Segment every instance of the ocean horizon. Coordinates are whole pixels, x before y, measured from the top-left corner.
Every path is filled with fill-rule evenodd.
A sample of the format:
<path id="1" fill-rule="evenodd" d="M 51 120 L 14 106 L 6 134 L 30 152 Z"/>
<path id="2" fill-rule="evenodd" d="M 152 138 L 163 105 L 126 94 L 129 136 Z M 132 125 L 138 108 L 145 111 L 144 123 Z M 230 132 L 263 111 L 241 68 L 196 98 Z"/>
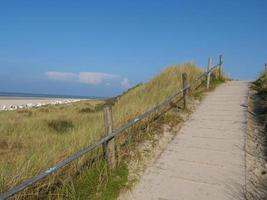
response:
<path id="1" fill-rule="evenodd" d="M 91 96 L 73 95 L 66 95 L 68 94 L 63 95 L 51 94 L 29 93 L 11 92 L 0 92 L 0 97 L 24 97 L 41 98 L 62 98 L 79 99 L 106 99 L 106 97 L 99 97 Z"/>

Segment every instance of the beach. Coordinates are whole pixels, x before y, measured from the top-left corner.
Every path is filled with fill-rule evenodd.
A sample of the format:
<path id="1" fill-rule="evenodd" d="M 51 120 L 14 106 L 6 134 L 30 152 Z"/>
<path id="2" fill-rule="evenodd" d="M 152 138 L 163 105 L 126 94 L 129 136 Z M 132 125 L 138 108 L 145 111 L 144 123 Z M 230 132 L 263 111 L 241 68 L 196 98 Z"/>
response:
<path id="1" fill-rule="evenodd" d="M 4 97 L 0 97 L 0 110 L 15 110 L 19 108 L 23 108 L 38 107 L 51 104 L 63 104 L 75 102 L 82 100 L 80 99 L 59 98 L 50 98 L 32 97 L 14 97 L 2 96 Z"/>

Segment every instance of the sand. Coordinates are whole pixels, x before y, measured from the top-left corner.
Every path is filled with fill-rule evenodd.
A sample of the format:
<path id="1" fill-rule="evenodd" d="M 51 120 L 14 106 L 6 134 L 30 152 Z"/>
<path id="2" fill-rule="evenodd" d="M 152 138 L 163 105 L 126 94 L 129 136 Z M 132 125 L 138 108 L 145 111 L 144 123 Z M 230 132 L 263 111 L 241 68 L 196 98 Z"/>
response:
<path id="1" fill-rule="evenodd" d="M 60 104 L 69 103 L 73 102 L 80 101 L 80 99 L 72 99 L 56 98 L 52 98 L 26 97 L 0 97 L 0 110 L 3 110 L 5 107 L 8 111 L 10 107 L 17 107 L 21 106 L 26 107 L 32 107 L 45 105 L 50 104 Z"/>
<path id="2" fill-rule="evenodd" d="M 63 99 L 44 98 L 40 98 L 24 97 L 0 97 L 0 106 L 4 106 L 4 105 L 8 106 L 15 105 L 15 106 L 24 105 L 31 103 L 33 104 L 38 103 L 48 103 L 60 100 L 62 100 Z"/>

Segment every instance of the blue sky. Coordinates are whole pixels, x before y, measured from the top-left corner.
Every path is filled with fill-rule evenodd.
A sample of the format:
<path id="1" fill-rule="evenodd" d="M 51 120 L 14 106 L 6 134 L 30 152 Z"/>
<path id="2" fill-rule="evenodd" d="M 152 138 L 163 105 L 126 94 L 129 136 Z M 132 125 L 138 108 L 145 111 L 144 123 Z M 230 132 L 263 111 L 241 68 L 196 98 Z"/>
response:
<path id="1" fill-rule="evenodd" d="M 150 0 L 119 1 L 61 0 L 40 1 L 32 0 L 22 1 L 9 0 L 0 2 L 0 92 L 21 92 L 82 95 L 89 96 L 112 96 L 140 82 L 145 82 L 157 74 L 166 66 L 173 64 L 191 61 L 201 66 L 206 66 L 209 55 L 216 62 L 219 54 L 223 53 L 225 58 L 225 72 L 237 79 L 255 79 L 267 61 L 267 0 L 228 0 L 224 1 L 208 0 Z"/>

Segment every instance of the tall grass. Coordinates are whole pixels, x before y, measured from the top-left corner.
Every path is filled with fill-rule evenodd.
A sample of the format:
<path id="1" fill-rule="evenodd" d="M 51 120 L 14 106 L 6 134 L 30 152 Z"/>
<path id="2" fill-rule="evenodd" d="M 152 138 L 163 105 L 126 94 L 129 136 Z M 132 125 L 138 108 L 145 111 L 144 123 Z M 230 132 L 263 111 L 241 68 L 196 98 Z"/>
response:
<path id="1" fill-rule="evenodd" d="M 0 112 L 0 156 L 0 193 L 35 175 L 41 171 L 63 159 L 77 151 L 93 143 L 103 136 L 103 117 L 101 108 L 104 103 L 103 101 L 83 101 L 65 105 L 51 106 L 6 112 Z M 142 113 L 176 91 L 181 88 L 181 74 L 185 72 L 188 76 L 189 82 L 204 72 L 200 68 L 190 63 L 185 64 L 172 66 L 165 69 L 157 76 L 145 84 L 141 84 L 117 98 L 113 107 L 113 113 L 114 127 L 117 128 L 131 119 Z M 73 168 L 76 168 L 84 163 L 88 156 L 86 156 L 72 165 Z M 56 180 L 52 177 L 48 181 L 52 182 Z M 46 187 L 49 187 L 49 183 L 46 183 Z"/>
<path id="2" fill-rule="evenodd" d="M 79 111 L 85 108 L 94 106 L 96 104 L 100 104 L 103 102 L 97 102 L 90 101 L 86 102 L 82 102 L 66 105 L 50 106 L 34 109 L 5 112 L 0 112 L 0 131 L 1 135 L 0 140 L 0 168 L 0 190 L 1 192 L 17 184 L 23 180 L 32 176 L 76 151 L 88 145 L 100 137 L 103 127 L 102 112 L 96 112 L 84 113 Z"/>
<path id="3" fill-rule="evenodd" d="M 184 64 L 176 66 L 172 66 L 165 69 L 157 76 L 147 83 L 140 86 L 132 90 L 124 95 L 115 103 L 113 116 L 115 122 L 115 126 L 119 126 L 125 123 L 125 119 L 128 120 L 134 117 L 143 113 L 150 108 L 168 96 L 172 95 L 176 91 L 182 88 L 182 82 L 181 77 L 183 72 L 188 74 L 188 80 L 191 81 L 198 76 L 203 72 L 201 69 L 190 63 L 186 63 L 188 64 Z"/>

